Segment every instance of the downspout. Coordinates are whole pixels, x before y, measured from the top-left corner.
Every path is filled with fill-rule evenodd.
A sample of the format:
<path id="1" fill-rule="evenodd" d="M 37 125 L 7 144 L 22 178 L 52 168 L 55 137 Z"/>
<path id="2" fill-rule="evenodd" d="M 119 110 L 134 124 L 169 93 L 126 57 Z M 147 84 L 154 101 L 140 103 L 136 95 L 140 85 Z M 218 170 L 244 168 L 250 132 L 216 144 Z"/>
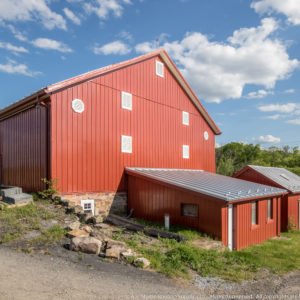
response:
<path id="1" fill-rule="evenodd" d="M 228 204 L 228 247 L 231 252 L 233 249 L 233 204 Z"/>
<path id="2" fill-rule="evenodd" d="M 278 197 L 276 199 L 277 206 L 276 204 L 276 210 L 277 210 L 276 214 L 277 218 L 276 227 L 276 232 L 277 236 L 280 236 L 280 229 L 281 225 L 280 227 L 279 223 L 281 219 L 281 215 L 279 215 L 279 199 L 283 199 Z"/>

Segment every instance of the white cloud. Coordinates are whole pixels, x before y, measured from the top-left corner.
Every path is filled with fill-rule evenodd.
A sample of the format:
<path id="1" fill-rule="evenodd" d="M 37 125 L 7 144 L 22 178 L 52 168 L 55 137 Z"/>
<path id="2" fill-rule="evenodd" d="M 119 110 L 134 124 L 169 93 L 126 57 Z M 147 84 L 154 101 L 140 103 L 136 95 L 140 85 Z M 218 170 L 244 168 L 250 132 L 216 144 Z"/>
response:
<path id="1" fill-rule="evenodd" d="M 80 18 L 75 15 L 70 9 L 66 8 L 63 9 L 63 10 L 67 18 L 71 20 L 74 24 L 79 25 L 81 24 L 81 22 Z"/>
<path id="2" fill-rule="evenodd" d="M 27 41 L 27 39 L 25 35 L 23 35 L 25 34 L 21 32 L 16 29 L 13 25 L 10 24 L 5 26 L 11 31 L 15 38 L 23 42 L 26 41 Z"/>
<path id="3" fill-rule="evenodd" d="M 286 94 L 290 94 L 295 93 L 295 89 L 288 89 L 283 92 Z"/>
<path id="4" fill-rule="evenodd" d="M 220 148 L 222 146 L 220 144 L 216 142 L 215 144 L 215 148 Z"/>
<path id="5" fill-rule="evenodd" d="M 0 64 L 0 71 L 11 74 L 19 74 L 32 77 L 33 76 L 41 74 L 41 72 L 37 72 L 29 70 L 27 65 L 23 64 L 18 64 L 14 61 L 13 60 L 9 60 L 6 64 Z"/>
<path id="6" fill-rule="evenodd" d="M 93 49 L 94 54 L 99 54 L 110 55 L 112 54 L 123 55 L 127 54 L 131 52 L 131 48 L 127 45 L 121 41 L 118 40 L 104 45 L 101 47 L 95 45 Z"/>
<path id="7" fill-rule="evenodd" d="M 286 123 L 295 124 L 296 125 L 300 125 L 300 118 L 296 119 L 294 119 L 286 121 Z"/>
<path id="8" fill-rule="evenodd" d="M 286 123 L 298 125 L 300 125 L 300 118 L 296 119 L 286 121 Z"/>
<path id="9" fill-rule="evenodd" d="M 280 138 L 272 136 L 273 135 L 268 135 L 264 136 L 260 136 L 258 139 L 259 142 L 266 143 L 278 143 L 280 142 Z"/>
<path id="10" fill-rule="evenodd" d="M 295 68 L 299 66 L 299 61 L 296 59 L 290 59 L 286 49 L 286 45 L 270 36 L 279 28 L 276 22 L 273 18 L 267 18 L 262 20 L 261 26 L 250 28 L 242 28 L 234 32 L 232 36 L 228 38 L 226 43 L 209 41 L 208 37 L 198 32 L 189 33 L 180 41 L 166 42 L 162 45 L 156 41 L 147 42 L 136 45 L 136 51 L 140 53 L 145 53 L 162 47 L 166 49 L 175 61 L 181 66 L 181 70 L 184 76 L 198 95 L 206 101 L 220 103 L 222 100 L 230 98 L 241 98 L 244 86 L 247 84 L 261 85 L 268 89 L 274 88 L 277 81 L 288 78 Z"/>
<path id="11" fill-rule="evenodd" d="M 300 114 L 300 103 L 287 103 L 285 104 L 275 104 L 263 105 L 258 107 L 259 110 L 265 112 L 275 112 L 279 113 L 271 116 L 270 116 L 264 117 L 268 119 L 273 119 L 275 120 L 281 117 L 287 118 L 287 117 L 291 118 L 291 116 L 299 116 Z M 286 123 L 300 125 L 300 118 L 295 118 L 297 119 L 293 119 L 285 121 Z"/>
<path id="12" fill-rule="evenodd" d="M 50 29 L 58 28 L 66 30 L 66 22 L 64 18 L 60 15 L 52 11 L 47 4 L 50 2 L 46 0 L 0 0 L 0 20 L 11 22 L 26 21 L 35 21 L 37 20 L 43 24 L 45 28 Z"/>
<path id="13" fill-rule="evenodd" d="M 272 14 L 273 12 L 278 13 L 284 14 L 287 18 L 289 23 L 296 25 L 300 25 L 300 1 L 298 0 L 259 0 L 261 1 L 253 2 L 251 4 L 251 8 L 254 8 L 255 11 L 260 14 Z"/>
<path id="14" fill-rule="evenodd" d="M 280 114 L 277 114 L 273 115 L 265 117 L 267 119 L 269 119 L 276 120 L 280 118 Z"/>
<path id="15" fill-rule="evenodd" d="M 122 7 L 126 4 L 131 4 L 131 0 L 95 0 L 91 3 L 84 3 L 84 7 L 85 11 L 89 14 L 94 13 L 101 19 L 106 19 L 109 15 L 111 12 L 114 16 L 119 17 L 122 15 L 124 7 Z"/>
<path id="16" fill-rule="evenodd" d="M 31 42 L 36 47 L 43 49 L 50 50 L 57 50 L 57 51 L 66 53 L 68 52 L 72 52 L 73 50 L 63 43 L 58 41 L 46 38 L 39 38 Z"/>
<path id="17" fill-rule="evenodd" d="M 296 103 L 289 103 L 285 104 L 276 104 L 262 105 L 258 107 L 259 110 L 263 112 L 272 112 L 287 113 L 291 113 L 300 108 L 300 104 Z"/>
<path id="18" fill-rule="evenodd" d="M 133 37 L 132 34 L 128 33 L 130 32 L 125 31 L 121 31 L 119 35 L 118 36 L 123 39 L 130 41 L 133 41 Z"/>
<path id="19" fill-rule="evenodd" d="M 1 42 L 0 40 L 0 48 L 5 49 L 9 51 L 12 51 L 14 53 L 28 53 L 28 50 L 21 46 L 15 46 L 11 44 L 6 42 Z"/>
<path id="20" fill-rule="evenodd" d="M 268 91 L 261 89 L 260 90 L 248 93 L 248 95 L 246 97 L 250 99 L 260 99 L 266 97 L 268 95 L 272 95 L 275 93 L 272 91 Z"/>

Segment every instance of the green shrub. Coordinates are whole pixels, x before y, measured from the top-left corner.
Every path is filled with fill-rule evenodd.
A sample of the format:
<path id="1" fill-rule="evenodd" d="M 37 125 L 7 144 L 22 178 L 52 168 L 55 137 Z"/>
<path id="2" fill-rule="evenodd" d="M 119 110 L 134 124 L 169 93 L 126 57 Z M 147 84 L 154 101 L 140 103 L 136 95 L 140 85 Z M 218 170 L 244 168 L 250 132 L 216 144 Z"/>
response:
<path id="1" fill-rule="evenodd" d="M 49 180 L 43 177 L 42 182 L 45 183 L 47 188 L 44 190 L 38 193 L 41 198 L 47 200 L 48 200 L 52 199 L 53 195 L 57 194 L 59 189 L 57 186 L 58 179 Z"/>

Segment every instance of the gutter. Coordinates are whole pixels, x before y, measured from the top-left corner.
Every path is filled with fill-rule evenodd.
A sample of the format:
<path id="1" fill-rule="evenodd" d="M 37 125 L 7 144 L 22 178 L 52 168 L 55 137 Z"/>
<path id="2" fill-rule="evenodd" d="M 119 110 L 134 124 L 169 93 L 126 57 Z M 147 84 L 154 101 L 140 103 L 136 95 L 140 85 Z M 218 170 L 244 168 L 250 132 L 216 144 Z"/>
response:
<path id="1" fill-rule="evenodd" d="M 19 113 L 29 109 L 33 107 L 38 103 L 40 103 L 44 100 L 49 96 L 46 92 L 44 88 L 28 96 L 17 102 L 12 104 L 4 109 L 0 110 L 0 121 L 1 121 Z"/>

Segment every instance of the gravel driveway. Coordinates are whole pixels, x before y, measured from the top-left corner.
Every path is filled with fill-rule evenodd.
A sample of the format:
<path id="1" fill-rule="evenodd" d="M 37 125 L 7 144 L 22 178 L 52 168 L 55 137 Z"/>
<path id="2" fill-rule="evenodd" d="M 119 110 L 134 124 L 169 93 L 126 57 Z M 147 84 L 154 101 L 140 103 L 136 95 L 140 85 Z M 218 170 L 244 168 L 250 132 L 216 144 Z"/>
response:
<path id="1" fill-rule="evenodd" d="M 106 262 L 92 255 L 81 256 L 77 253 L 57 248 L 59 250 L 51 255 L 19 253 L 7 247 L 0 246 L 0 299 L 6 300 L 11 299 L 85 299 L 111 299 L 115 300 L 122 299 L 216 299 L 300 299 L 300 271 L 281 276 L 266 274 L 265 278 L 255 281 L 251 281 L 240 284 L 235 283 L 231 284 L 215 278 L 203 278 L 197 275 L 193 285 L 187 281 L 174 281 L 154 272 L 144 271 L 131 266 Z"/>
<path id="2" fill-rule="evenodd" d="M 115 263 L 109 263 L 101 261 L 91 267 L 87 261 L 75 263 L 59 257 L 42 255 L 38 254 L 30 255 L 16 252 L 4 247 L 0 247 L 0 299 L 40 299 L 131 299 L 206 299 L 201 297 L 198 288 L 180 286 L 177 282 L 155 273 L 145 271 Z"/>

